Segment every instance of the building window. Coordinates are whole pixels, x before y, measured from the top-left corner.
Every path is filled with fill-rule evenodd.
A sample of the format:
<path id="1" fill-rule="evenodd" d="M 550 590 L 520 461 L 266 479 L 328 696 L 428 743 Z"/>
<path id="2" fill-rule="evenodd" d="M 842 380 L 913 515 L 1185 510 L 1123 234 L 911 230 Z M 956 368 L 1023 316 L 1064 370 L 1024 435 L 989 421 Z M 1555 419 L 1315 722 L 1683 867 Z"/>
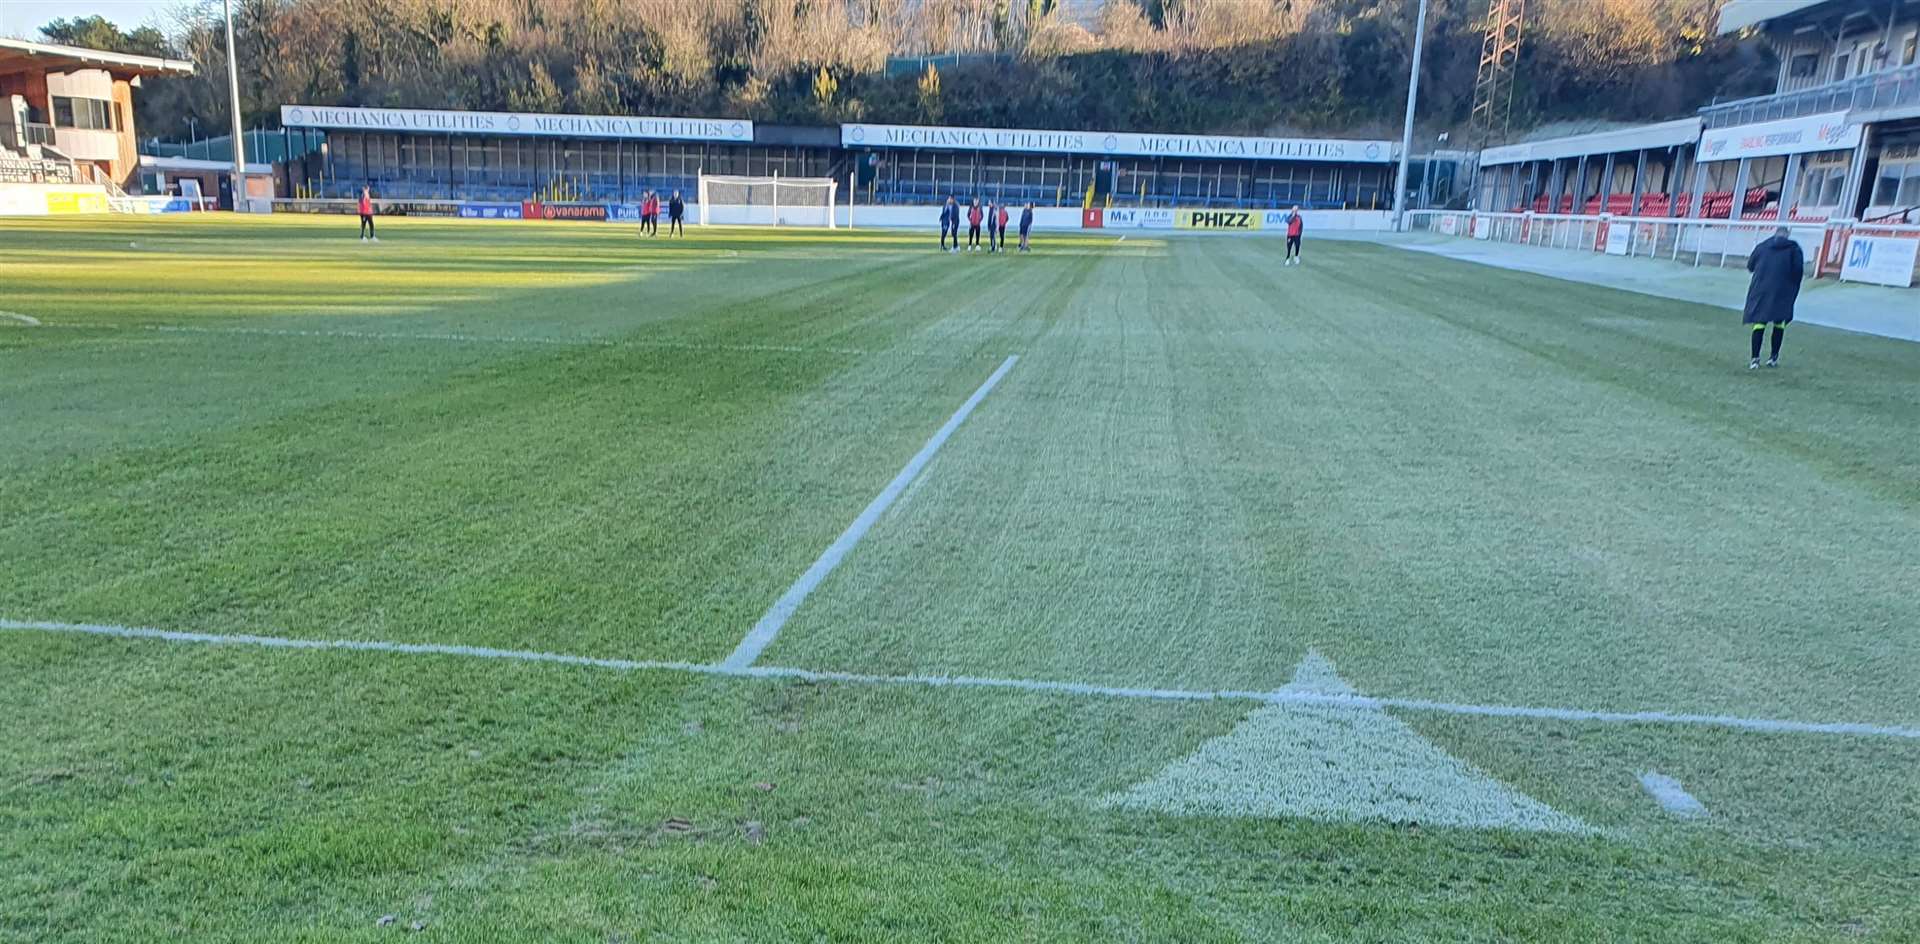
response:
<path id="1" fill-rule="evenodd" d="M 1850 153 L 1843 151 L 1807 155 L 1805 163 L 1798 201 L 1798 205 L 1803 211 L 1824 209 L 1836 207 L 1840 204 L 1849 166 Z"/>
<path id="2" fill-rule="evenodd" d="M 1841 81 L 1847 77 L 1850 58 L 1848 54 L 1842 53 L 1835 56 L 1831 77 L 1832 81 Z"/>
<path id="3" fill-rule="evenodd" d="M 57 96 L 52 98 L 53 123 L 55 127 L 89 130 L 117 130 L 119 126 L 112 102 L 91 99 Z"/>
<path id="4" fill-rule="evenodd" d="M 1882 150 L 1880 168 L 1872 200 L 1873 206 L 1885 208 L 1902 208 L 1920 206 L 1920 144 L 1890 144 Z"/>
<path id="5" fill-rule="evenodd" d="M 1790 60 L 1788 74 L 1790 79 L 1804 79 L 1816 77 L 1818 71 L 1820 56 L 1816 53 L 1804 53 L 1793 56 Z"/>
<path id="6" fill-rule="evenodd" d="M 1901 62 L 1903 66 L 1915 65 L 1917 52 L 1920 52 L 1920 33 L 1909 34 L 1905 41 Z"/>

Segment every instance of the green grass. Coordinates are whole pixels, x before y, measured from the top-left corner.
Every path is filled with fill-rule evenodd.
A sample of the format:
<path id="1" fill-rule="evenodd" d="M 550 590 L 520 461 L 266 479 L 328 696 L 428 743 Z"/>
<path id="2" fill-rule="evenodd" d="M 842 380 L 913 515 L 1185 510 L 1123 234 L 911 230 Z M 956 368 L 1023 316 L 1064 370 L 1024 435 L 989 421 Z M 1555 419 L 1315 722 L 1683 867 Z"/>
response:
<path id="1" fill-rule="evenodd" d="M 1906 343 L 1796 326 L 1780 371 L 1750 373 L 1734 314 L 1356 243 L 1312 242 L 1308 266 L 1281 269 L 1270 240 L 1042 237 L 1031 257 L 943 256 L 925 234 L 721 232 L 643 243 L 626 226 L 391 222 L 377 247 L 355 242 L 350 218 L 0 221 L 0 307 L 47 323 L 0 330 L 0 617 L 294 637 L 477 645 L 629 659 L 717 662 L 1009 353 L 1022 359 L 767 650 L 762 664 L 874 674 L 945 673 L 1180 688 L 1279 689 L 1311 649 L 1363 693 L 1451 701 L 1920 725 L 1920 364 Z M 376 941 L 425 921 L 424 939 L 455 941 L 1902 941 L 1920 937 L 1920 741 L 1394 712 L 1421 737 L 1488 776 L 1592 827 L 1578 834 L 1119 810 L 1107 801 L 1236 728 L 1250 705 L 699 676 L 369 652 L 292 652 L 0 630 L 0 941 Z M 1639 788 L 1647 769 L 1678 777 L 1712 815 L 1674 820 Z"/>

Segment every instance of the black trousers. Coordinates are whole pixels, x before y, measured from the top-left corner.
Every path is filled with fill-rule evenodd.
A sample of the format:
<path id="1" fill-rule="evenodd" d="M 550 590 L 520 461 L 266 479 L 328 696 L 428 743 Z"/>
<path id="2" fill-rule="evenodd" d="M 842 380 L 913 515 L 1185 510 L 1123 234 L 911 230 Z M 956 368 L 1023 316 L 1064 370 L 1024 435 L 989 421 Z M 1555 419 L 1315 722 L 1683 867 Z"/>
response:
<path id="1" fill-rule="evenodd" d="M 1768 325 L 1763 323 L 1750 324 L 1751 332 L 1751 342 L 1750 355 L 1752 359 L 1758 360 L 1761 354 L 1763 337 Z M 1786 322 L 1775 322 L 1771 325 L 1773 329 L 1772 333 L 1770 358 L 1777 361 L 1782 346 Z"/>
<path id="2" fill-rule="evenodd" d="M 979 224 L 969 224 L 969 247 L 978 247 L 979 241 L 981 229 Z"/>
<path id="3" fill-rule="evenodd" d="M 362 238 L 367 238 L 374 235 L 374 223 L 372 215 L 368 214 L 360 214 L 360 234 Z"/>
<path id="4" fill-rule="evenodd" d="M 669 231 L 670 235 L 679 235 L 684 236 L 683 218 L 679 215 L 674 215 L 670 217 L 669 226 Z"/>
<path id="5" fill-rule="evenodd" d="M 957 227 L 949 225 L 943 222 L 941 225 L 940 236 L 940 245 L 943 250 L 947 248 L 947 242 L 950 232 L 953 238 L 953 242 L 955 247 L 959 246 L 959 241 Z"/>
<path id="6" fill-rule="evenodd" d="M 1286 258 L 1291 259 L 1299 256 L 1301 247 L 1301 236 L 1289 235 L 1286 239 Z"/>

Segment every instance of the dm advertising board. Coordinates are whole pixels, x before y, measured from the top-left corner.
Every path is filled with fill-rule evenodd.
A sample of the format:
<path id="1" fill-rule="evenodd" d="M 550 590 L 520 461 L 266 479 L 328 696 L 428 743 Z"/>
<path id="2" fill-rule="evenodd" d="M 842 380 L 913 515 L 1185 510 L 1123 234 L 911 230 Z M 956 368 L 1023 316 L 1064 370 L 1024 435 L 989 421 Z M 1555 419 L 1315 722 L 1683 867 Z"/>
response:
<path id="1" fill-rule="evenodd" d="M 1913 285 L 1916 257 L 1920 250 L 1920 239 L 1865 235 L 1856 232 L 1849 237 L 1841 271 L 1841 279 L 1900 287 L 1909 287 Z"/>

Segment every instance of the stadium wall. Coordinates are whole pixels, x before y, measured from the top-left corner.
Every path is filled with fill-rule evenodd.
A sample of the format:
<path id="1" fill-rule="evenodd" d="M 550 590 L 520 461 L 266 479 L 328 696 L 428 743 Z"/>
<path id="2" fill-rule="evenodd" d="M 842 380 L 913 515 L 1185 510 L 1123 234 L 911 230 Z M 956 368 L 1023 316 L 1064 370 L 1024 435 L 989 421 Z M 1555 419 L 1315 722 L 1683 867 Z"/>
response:
<path id="1" fill-rule="evenodd" d="M 1225 211 L 1198 209 L 1144 209 L 1118 208 L 1086 210 L 1069 207 L 1035 207 L 1034 228 L 1040 231 L 1113 231 L 1116 235 L 1207 231 L 1252 234 L 1282 234 L 1284 211 Z M 543 222 L 547 221 L 637 223 L 639 211 L 637 204 L 501 202 L 376 199 L 376 212 L 382 215 L 471 219 L 513 222 Z M 938 227 L 938 206 L 848 206 L 842 202 L 834 208 L 835 226 L 845 227 L 936 231 Z M 1383 232 L 1391 228 L 1391 215 L 1385 211 L 1308 210 L 1301 213 L 1309 232 Z M 281 199 L 273 201 L 273 212 L 351 215 L 358 211 L 352 199 Z M 699 205 L 690 203 L 687 208 L 689 224 L 699 218 Z M 1016 221 L 1018 208 L 1009 208 Z"/>

